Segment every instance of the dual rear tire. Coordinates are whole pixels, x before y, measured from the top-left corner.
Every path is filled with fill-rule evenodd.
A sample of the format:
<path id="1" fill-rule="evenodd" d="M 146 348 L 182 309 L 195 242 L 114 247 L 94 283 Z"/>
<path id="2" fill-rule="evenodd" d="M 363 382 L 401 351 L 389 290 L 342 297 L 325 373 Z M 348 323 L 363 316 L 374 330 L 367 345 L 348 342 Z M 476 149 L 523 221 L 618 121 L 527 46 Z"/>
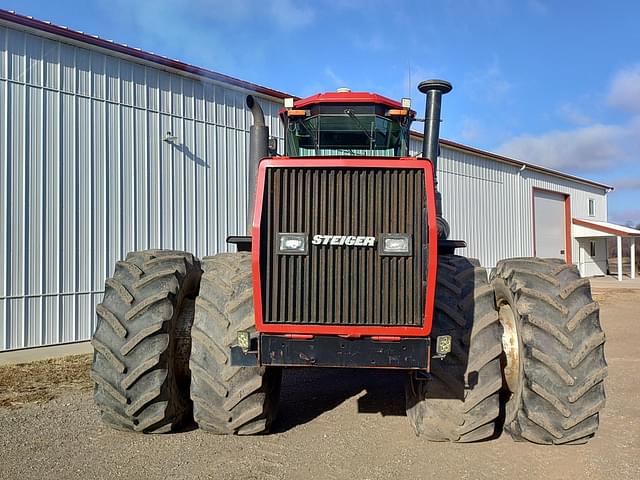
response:
<path id="1" fill-rule="evenodd" d="M 599 421 L 599 413 L 605 404 L 604 380 L 608 373 L 603 351 L 605 338 L 599 322 L 599 305 L 592 299 L 588 279 L 581 279 L 575 266 L 554 259 L 520 258 L 500 261 L 491 274 L 489 286 L 484 271 L 462 257 L 444 256 L 440 260 L 432 336 L 449 335 L 453 337 L 453 350 L 443 361 L 433 360 L 431 380 L 425 381 L 410 375 L 406 387 L 407 415 L 417 434 L 433 441 L 469 442 L 491 438 L 499 432 L 497 421 L 501 421 L 514 440 L 545 444 L 582 444 L 595 435 Z M 500 413 L 498 395 L 506 399 Z"/>
<path id="2" fill-rule="evenodd" d="M 114 275 L 105 281 L 105 293 L 102 303 L 97 306 L 98 324 L 92 340 L 94 352 L 91 376 L 95 383 L 94 397 L 104 422 L 116 429 L 148 433 L 164 433 L 177 429 L 193 416 L 200 428 L 217 434 L 253 434 L 267 431 L 275 416 L 281 380 L 281 369 L 260 367 L 234 367 L 230 365 L 229 352 L 239 330 L 254 330 L 250 255 L 245 253 L 217 255 L 203 260 L 202 265 L 191 254 L 175 251 L 152 250 L 130 253 L 125 261 L 117 262 Z"/>
<path id="3" fill-rule="evenodd" d="M 493 288 L 488 283 L 486 270 L 475 260 L 453 255 L 443 255 L 439 260 L 432 334 L 434 339 L 442 335 L 450 335 L 452 339 L 452 351 L 443 359 L 432 359 L 430 379 L 422 379 L 414 373 L 408 373 L 405 391 L 407 416 L 416 434 L 431 441 L 473 442 L 496 436 L 496 422 L 500 412 L 499 393 L 502 386 L 500 359 L 502 351 L 500 326 L 494 304 Z"/>

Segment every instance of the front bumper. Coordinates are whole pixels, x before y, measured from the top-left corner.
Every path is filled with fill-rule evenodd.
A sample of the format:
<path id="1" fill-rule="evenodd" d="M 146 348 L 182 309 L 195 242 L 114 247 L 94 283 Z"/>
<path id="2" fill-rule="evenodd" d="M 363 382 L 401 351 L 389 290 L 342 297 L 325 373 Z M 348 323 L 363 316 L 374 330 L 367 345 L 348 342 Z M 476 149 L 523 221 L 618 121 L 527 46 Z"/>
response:
<path id="1" fill-rule="evenodd" d="M 294 338 L 284 335 L 262 334 L 257 338 L 253 339 L 252 348 L 246 352 L 239 347 L 231 347 L 231 364 L 239 366 L 255 366 L 260 365 L 273 366 L 319 367 L 377 368 L 419 370 L 429 370 L 430 350 L 431 339 L 427 337 L 388 339 L 371 337 L 349 338 L 328 335 L 310 336 L 306 338 Z"/>

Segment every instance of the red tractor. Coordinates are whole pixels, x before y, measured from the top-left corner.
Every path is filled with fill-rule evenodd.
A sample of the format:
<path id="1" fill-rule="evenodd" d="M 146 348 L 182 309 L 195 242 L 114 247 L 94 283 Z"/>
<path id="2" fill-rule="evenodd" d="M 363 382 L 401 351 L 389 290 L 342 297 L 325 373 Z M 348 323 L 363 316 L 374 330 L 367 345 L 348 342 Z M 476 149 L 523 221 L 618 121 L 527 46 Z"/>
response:
<path id="1" fill-rule="evenodd" d="M 276 156 L 260 105 L 250 96 L 246 99 L 252 115 L 249 179 L 253 217 L 249 236 L 228 238 L 239 250 L 198 260 L 189 253 L 157 250 L 130 253 L 105 283 L 104 301 L 97 307 L 98 323 L 93 339 L 95 398 L 105 422 L 116 428 L 153 433 L 170 431 L 192 416 L 202 429 L 219 434 L 254 434 L 267 432 L 276 415 L 283 367 L 336 367 L 401 369 L 406 371 L 406 413 L 416 433 L 432 441 L 471 442 L 495 437 L 503 425 L 515 439 L 547 444 L 583 443 L 595 434 L 605 398 L 603 384 L 606 373 L 598 305 L 591 298 L 589 282 L 580 278 L 576 268 L 557 259 L 519 258 L 500 261 L 489 277 L 476 260 L 453 254 L 466 243 L 448 239 L 449 226 L 442 216 L 436 177 L 441 97 L 452 89 L 446 81 L 430 80 L 418 85 L 427 98 L 422 157 L 409 156 L 410 126 L 416 119 L 408 101 L 398 102 L 378 95 L 341 90 L 299 100 L 287 99 L 281 116 L 286 132 L 284 156 Z"/>

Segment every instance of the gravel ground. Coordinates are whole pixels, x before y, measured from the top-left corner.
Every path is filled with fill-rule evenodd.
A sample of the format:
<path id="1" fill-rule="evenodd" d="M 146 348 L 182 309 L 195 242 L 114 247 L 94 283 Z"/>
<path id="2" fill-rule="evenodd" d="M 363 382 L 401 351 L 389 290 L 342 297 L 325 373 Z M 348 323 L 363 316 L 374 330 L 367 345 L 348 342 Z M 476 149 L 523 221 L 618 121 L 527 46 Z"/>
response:
<path id="1" fill-rule="evenodd" d="M 507 435 L 485 443 L 462 445 L 425 442 L 415 437 L 404 415 L 403 380 L 397 373 L 341 370 L 289 370 L 285 375 L 279 420 L 272 435 L 257 437 L 219 437 L 193 429 L 169 435 L 145 436 L 110 430 L 100 423 L 89 391 L 69 392 L 46 403 L 26 405 L 16 409 L 0 408 L 0 479 L 34 478 L 155 478 L 332 479 L 437 478 L 441 479 L 520 478 L 570 479 L 583 478 L 631 479 L 640 477 L 640 408 L 639 404 L 640 328 L 637 310 L 640 299 L 640 290 L 602 294 L 602 319 L 608 338 L 606 351 L 610 372 L 607 382 L 608 403 L 601 417 L 601 427 L 597 437 L 585 446 L 552 447 L 513 442 Z"/>

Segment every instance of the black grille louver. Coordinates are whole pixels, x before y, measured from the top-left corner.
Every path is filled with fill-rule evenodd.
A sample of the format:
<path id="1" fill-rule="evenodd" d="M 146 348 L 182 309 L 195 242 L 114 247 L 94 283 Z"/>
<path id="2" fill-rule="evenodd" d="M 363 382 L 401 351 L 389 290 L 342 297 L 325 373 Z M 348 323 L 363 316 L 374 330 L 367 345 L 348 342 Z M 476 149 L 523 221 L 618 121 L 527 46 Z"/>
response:
<path id="1" fill-rule="evenodd" d="M 423 321 L 426 277 L 426 227 L 424 171 L 419 169 L 275 167 L 267 168 L 261 230 L 262 234 L 261 269 L 264 323 L 381 326 L 422 326 Z M 411 233 L 413 256 L 380 256 L 377 247 L 314 245 L 310 243 L 314 235 L 378 236 L 383 233 Z M 275 235 L 279 233 L 308 233 L 309 255 L 278 255 Z"/>

